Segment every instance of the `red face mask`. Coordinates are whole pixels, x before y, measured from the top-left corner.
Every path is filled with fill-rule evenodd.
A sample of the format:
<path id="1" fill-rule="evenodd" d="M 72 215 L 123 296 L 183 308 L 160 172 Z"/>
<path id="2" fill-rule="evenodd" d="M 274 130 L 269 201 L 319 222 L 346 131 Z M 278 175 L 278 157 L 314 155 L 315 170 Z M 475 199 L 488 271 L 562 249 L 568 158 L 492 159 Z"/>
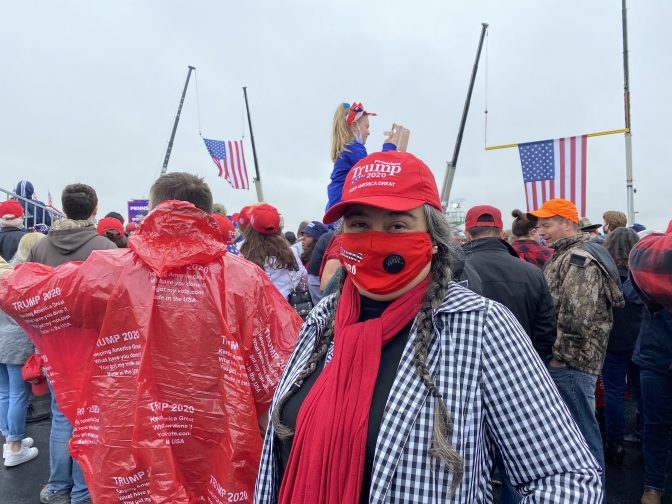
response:
<path id="1" fill-rule="evenodd" d="M 342 233 L 341 239 L 340 262 L 348 272 L 357 286 L 368 292 L 379 295 L 386 295 L 397 291 L 403 288 L 416 278 L 432 259 L 432 244 L 428 232 L 389 233 L 377 231 L 370 231 L 363 233 Z"/>

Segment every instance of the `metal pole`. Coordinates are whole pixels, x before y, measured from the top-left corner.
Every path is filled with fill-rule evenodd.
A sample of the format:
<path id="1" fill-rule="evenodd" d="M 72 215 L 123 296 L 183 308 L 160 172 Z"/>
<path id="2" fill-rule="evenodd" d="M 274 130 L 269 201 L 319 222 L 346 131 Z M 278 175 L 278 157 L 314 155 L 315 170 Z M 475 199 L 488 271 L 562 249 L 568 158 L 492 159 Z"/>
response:
<path id="1" fill-rule="evenodd" d="M 452 187 L 455 172 L 455 168 L 451 165 L 451 161 L 447 162 L 446 174 L 444 178 L 441 194 L 442 195 L 441 200 L 442 207 L 446 210 L 449 203 L 448 198 L 450 194 Z"/>
<path id="2" fill-rule="evenodd" d="M 624 78 L 624 100 L 625 126 L 628 130 L 625 134 L 626 162 L 627 212 L 629 224 L 631 225 L 635 222 L 634 199 L 633 169 L 632 164 L 632 130 L 630 110 L 630 95 L 629 72 L 629 57 L 627 27 L 627 11 L 626 0 L 622 0 L 622 16 L 623 38 L 623 56 Z"/>
<path id="3" fill-rule="evenodd" d="M 467 95 L 459 128 L 455 147 L 452 159 L 448 164 L 446 175 L 445 175 L 441 197 L 442 204 L 446 205 L 449 198 L 453 179 L 465 127 L 475 80 L 477 72 L 481 53 L 485 35 L 489 25 L 486 23 L 482 23 L 482 29 L 475 61 L 473 67 Z"/>
<path id="4" fill-rule="evenodd" d="M 167 148 L 161 172 L 161 175 L 163 175 L 167 172 L 167 168 L 173 144 L 181 113 L 182 108 L 185 98 L 186 93 L 190 78 L 191 72 L 195 70 L 195 67 L 191 66 L 188 66 L 188 73 L 184 87 L 179 104 L 173 127 L 170 139 Z"/>
<path id="5" fill-rule="evenodd" d="M 258 160 L 256 151 L 256 147 L 254 138 L 252 125 L 250 113 L 249 108 L 246 86 L 243 86 L 244 95 L 247 115 L 250 133 L 251 145 L 252 143 L 253 156 L 255 167 L 255 171 L 256 175 L 254 179 L 254 182 L 257 194 L 258 201 L 260 202 L 264 201 L 262 188 L 261 183 Z"/>

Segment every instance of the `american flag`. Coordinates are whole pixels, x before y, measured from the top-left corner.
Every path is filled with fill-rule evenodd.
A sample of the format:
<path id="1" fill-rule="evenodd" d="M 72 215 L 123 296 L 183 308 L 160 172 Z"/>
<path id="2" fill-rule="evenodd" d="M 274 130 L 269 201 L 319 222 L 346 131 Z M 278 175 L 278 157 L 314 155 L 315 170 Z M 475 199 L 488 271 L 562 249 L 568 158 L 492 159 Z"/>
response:
<path id="1" fill-rule="evenodd" d="M 572 201 L 577 207 L 580 216 L 586 216 L 586 179 L 587 135 L 519 144 L 519 151 L 522 167 L 528 212 L 538 209 L 547 199 L 562 198 Z"/>
<path id="2" fill-rule="evenodd" d="M 213 140 L 204 138 L 205 145 L 219 171 L 218 175 L 225 178 L 234 189 L 249 189 L 249 182 L 244 153 L 242 140 L 227 141 Z"/>

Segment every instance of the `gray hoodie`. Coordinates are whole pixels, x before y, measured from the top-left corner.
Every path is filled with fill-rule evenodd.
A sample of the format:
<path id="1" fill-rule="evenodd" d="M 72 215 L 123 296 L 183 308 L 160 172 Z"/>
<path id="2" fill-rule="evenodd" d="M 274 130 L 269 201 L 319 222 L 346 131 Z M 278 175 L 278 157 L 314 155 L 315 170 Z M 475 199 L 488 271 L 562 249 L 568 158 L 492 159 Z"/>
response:
<path id="1" fill-rule="evenodd" d="M 85 261 L 93 250 L 117 249 L 116 245 L 108 239 L 97 234 L 95 227 L 87 221 L 80 221 L 65 219 L 55 222 L 48 234 L 46 239 L 40 240 L 32 249 L 28 257 L 28 262 L 35 262 L 51 266 L 56 266 L 71 261 Z"/>

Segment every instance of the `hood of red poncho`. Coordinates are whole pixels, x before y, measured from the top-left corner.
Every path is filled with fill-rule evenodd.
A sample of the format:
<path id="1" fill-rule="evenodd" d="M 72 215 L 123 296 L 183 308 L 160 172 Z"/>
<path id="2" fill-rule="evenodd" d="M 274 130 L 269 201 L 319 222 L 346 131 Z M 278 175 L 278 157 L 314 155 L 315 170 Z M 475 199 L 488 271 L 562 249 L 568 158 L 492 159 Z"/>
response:
<path id="1" fill-rule="evenodd" d="M 208 214 L 187 202 L 170 200 L 160 203 L 143 221 L 139 228 L 128 240 L 128 245 L 147 266 L 159 276 L 179 267 L 192 264 L 207 264 L 226 254 L 226 247 L 221 241 L 221 232 L 215 220 Z"/>

